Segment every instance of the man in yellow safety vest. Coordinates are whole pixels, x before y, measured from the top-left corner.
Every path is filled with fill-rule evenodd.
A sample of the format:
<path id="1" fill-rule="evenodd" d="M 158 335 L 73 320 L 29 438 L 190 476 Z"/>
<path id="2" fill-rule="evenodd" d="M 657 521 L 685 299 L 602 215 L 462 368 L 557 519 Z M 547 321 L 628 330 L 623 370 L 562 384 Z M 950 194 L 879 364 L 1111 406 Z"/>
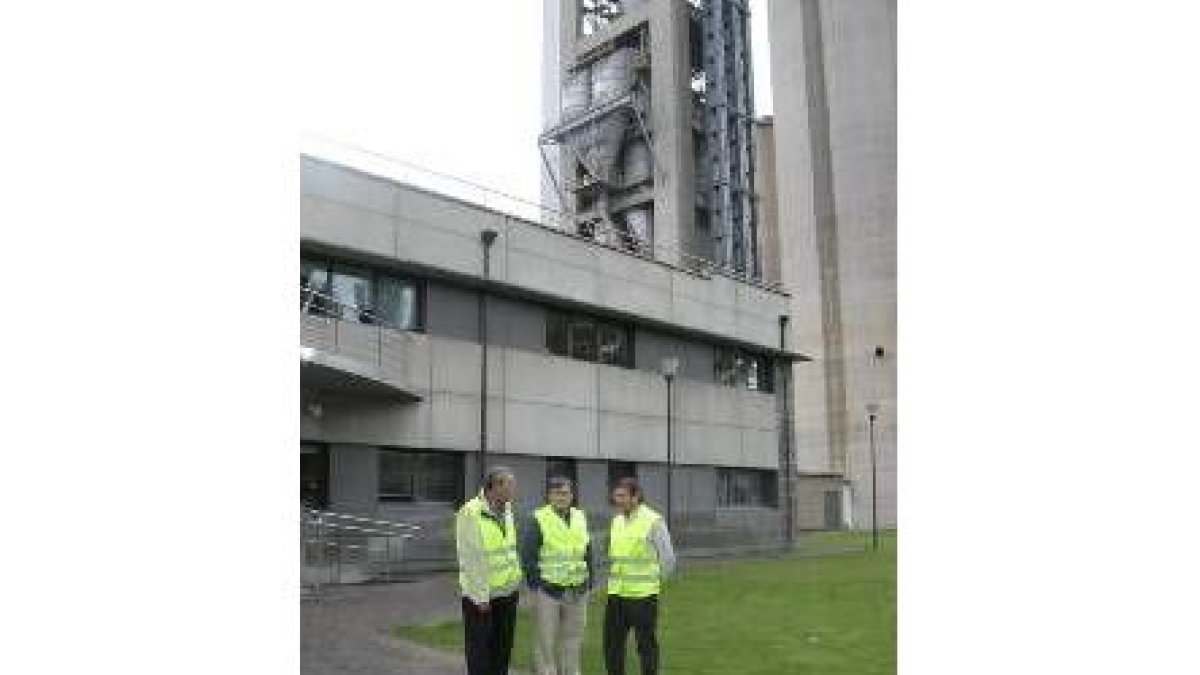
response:
<path id="1" fill-rule="evenodd" d="M 515 480 L 511 471 L 504 468 L 494 468 L 488 472 L 480 493 L 465 503 L 457 513 L 455 525 L 468 675 L 507 675 L 513 641 L 519 588 L 522 578 L 517 549 L 518 539 L 511 506 L 515 491 Z"/>
<path id="2" fill-rule="evenodd" d="M 659 662 L 659 648 L 656 637 L 656 627 L 661 580 L 673 572 L 676 560 L 668 529 L 662 517 L 643 502 L 641 488 L 633 477 L 619 479 L 612 491 L 612 501 L 617 510 L 611 524 L 608 551 L 610 565 L 603 637 L 605 662 L 608 675 L 625 675 L 625 647 L 629 628 L 634 629 L 642 675 L 657 675 Z"/>
<path id="3" fill-rule="evenodd" d="M 567 477 L 551 477 L 547 484 L 547 504 L 534 511 L 529 521 L 522 529 L 521 556 L 525 580 L 535 593 L 533 601 L 536 623 L 534 643 L 534 672 L 538 675 L 580 675 L 580 651 L 585 627 L 589 592 L 593 579 L 590 537 L 585 512 L 572 506 L 574 499 L 573 482 Z"/>

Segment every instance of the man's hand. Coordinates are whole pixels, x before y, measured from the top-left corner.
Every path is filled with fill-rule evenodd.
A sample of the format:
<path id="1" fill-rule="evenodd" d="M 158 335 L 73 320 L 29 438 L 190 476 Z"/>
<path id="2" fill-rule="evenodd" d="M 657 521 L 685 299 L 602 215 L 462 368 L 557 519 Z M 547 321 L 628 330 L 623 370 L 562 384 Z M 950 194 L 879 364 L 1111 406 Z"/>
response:
<path id="1" fill-rule="evenodd" d="M 482 603 L 477 603 L 476 605 L 479 612 L 484 613 L 488 613 L 490 610 L 490 602 L 484 602 Z"/>

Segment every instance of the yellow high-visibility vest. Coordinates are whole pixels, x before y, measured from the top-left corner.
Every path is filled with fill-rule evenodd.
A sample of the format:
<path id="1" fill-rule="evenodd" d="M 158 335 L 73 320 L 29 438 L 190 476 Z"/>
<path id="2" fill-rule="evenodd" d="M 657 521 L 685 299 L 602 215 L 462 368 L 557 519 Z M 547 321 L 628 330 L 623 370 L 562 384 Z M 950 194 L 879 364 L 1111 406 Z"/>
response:
<path id="1" fill-rule="evenodd" d="M 658 594 L 660 589 L 661 569 L 657 554 L 648 539 L 652 526 L 662 517 L 644 504 L 638 506 L 628 519 L 622 515 L 614 516 L 611 526 L 608 553 L 611 565 L 607 589 L 607 594 L 628 598 L 642 598 Z"/>
<path id="2" fill-rule="evenodd" d="M 534 516 L 541 530 L 541 545 L 538 553 L 541 576 L 546 582 L 559 586 L 572 587 L 583 585 L 587 579 L 587 569 L 586 554 L 589 538 L 585 512 L 576 508 L 570 508 L 570 525 L 554 511 L 553 505 L 548 504 L 534 511 Z"/>
<path id="3" fill-rule="evenodd" d="M 517 549 L 517 531 L 510 511 L 505 512 L 503 529 L 491 516 L 485 514 L 487 507 L 482 496 L 477 496 L 464 504 L 460 512 L 460 516 L 474 520 L 480 529 L 484 550 L 487 561 L 487 580 L 490 593 L 494 596 L 504 595 L 519 588 L 522 577 Z M 460 583 L 464 588 L 468 587 L 467 570 L 460 570 Z"/>

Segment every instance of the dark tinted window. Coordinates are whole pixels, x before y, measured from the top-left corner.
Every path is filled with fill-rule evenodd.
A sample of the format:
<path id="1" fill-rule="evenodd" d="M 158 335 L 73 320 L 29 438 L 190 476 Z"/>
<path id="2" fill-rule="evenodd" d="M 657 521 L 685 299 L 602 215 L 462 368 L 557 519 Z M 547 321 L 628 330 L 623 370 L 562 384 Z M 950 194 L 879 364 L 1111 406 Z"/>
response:
<path id="1" fill-rule="evenodd" d="M 380 274 L 378 278 L 375 310 L 376 316 L 381 324 L 401 330 L 411 330 L 419 327 L 418 286 L 413 282 L 388 275 Z"/>
<path id="2" fill-rule="evenodd" d="M 714 380 L 719 384 L 726 386 L 737 387 L 766 392 L 773 392 L 773 360 L 768 357 L 729 347 L 717 347 L 715 351 Z"/>
<path id="3" fill-rule="evenodd" d="M 595 361 L 597 356 L 596 325 L 594 321 L 584 318 L 571 318 L 569 325 L 570 355 L 574 358 L 589 361 Z"/>
<path id="4" fill-rule="evenodd" d="M 625 324 L 601 320 L 587 315 L 572 314 L 550 310 L 547 314 L 546 347 L 553 354 L 594 362 L 625 367 L 633 367 L 632 330 Z"/>
<path id="5" fill-rule="evenodd" d="M 630 364 L 629 331 L 626 327 L 612 324 L 600 324 L 597 329 L 598 341 L 598 358 L 599 362 L 611 365 L 619 365 L 624 366 Z"/>
<path id="6" fill-rule="evenodd" d="M 750 469 L 718 469 L 717 498 L 717 505 L 725 507 L 746 506 L 773 507 L 777 506 L 777 496 L 776 473 L 768 470 Z"/>
<path id="7" fill-rule="evenodd" d="M 381 449 L 379 453 L 379 497 L 380 501 L 409 502 L 456 503 L 461 498 L 463 473 L 462 455 L 455 453 Z"/>
<path id="8" fill-rule="evenodd" d="M 546 341 L 548 350 L 553 354 L 563 356 L 569 356 L 569 343 L 567 325 L 568 324 L 566 315 L 556 312 L 548 312 L 547 319 L 547 332 Z"/>

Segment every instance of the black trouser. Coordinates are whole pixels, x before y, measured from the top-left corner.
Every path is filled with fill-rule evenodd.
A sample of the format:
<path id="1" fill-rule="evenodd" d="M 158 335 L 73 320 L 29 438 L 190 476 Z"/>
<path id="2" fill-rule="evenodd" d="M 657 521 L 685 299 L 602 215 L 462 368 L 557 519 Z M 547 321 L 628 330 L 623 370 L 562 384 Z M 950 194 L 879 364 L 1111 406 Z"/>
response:
<path id="1" fill-rule="evenodd" d="M 634 628 L 642 675 L 656 675 L 658 669 L 659 649 L 656 637 L 657 609 L 657 596 L 635 599 L 609 595 L 607 599 L 603 637 L 605 662 L 608 675 L 625 675 L 625 649 L 629 628 Z"/>
<path id="2" fill-rule="evenodd" d="M 519 595 L 515 592 L 509 596 L 490 599 L 490 610 L 484 613 L 468 598 L 462 596 L 462 606 L 468 675 L 507 675 L 513 642 L 518 600 Z"/>

